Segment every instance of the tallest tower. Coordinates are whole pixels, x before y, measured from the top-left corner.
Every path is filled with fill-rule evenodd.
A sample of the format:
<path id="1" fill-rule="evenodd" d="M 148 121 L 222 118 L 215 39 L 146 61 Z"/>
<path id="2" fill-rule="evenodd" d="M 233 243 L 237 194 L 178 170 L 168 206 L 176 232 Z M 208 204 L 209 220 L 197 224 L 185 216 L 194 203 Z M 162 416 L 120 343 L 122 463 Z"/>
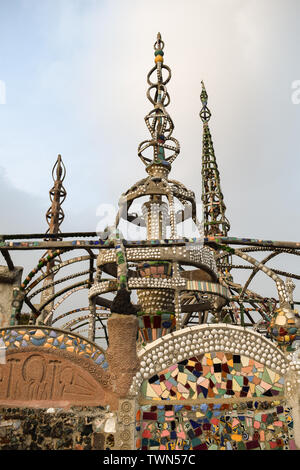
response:
<path id="1" fill-rule="evenodd" d="M 200 117 L 203 123 L 203 138 L 202 161 L 202 202 L 203 206 L 204 234 L 206 236 L 222 236 L 226 237 L 230 228 L 229 222 L 225 214 L 226 208 L 220 183 L 220 176 L 214 150 L 213 143 L 209 127 L 209 121 L 211 116 L 211 112 L 207 106 L 208 97 L 203 81 L 202 84 L 202 89 L 200 97 L 202 104 L 202 108 L 200 112 Z"/>
<path id="2" fill-rule="evenodd" d="M 153 107 L 144 119 L 150 134 L 150 138 L 142 141 L 138 148 L 138 155 L 146 167 L 146 177 L 133 185 L 121 196 L 115 227 L 109 229 L 108 250 L 100 250 L 97 260 L 96 281 L 90 290 L 89 299 L 99 302 L 99 295 L 118 291 L 111 308 L 113 313 L 121 309 L 118 299 L 127 298 L 129 292 L 134 292 L 137 299 L 136 309 L 139 321 L 139 344 L 146 344 L 186 325 L 192 313 L 198 315 L 199 321 L 206 319 L 209 311 L 217 311 L 227 302 L 229 295 L 227 289 L 218 283 L 218 274 L 213 251 L 204 245 L 199 235 L 202 228 L 197 219 L 195 194 L 180 182 L 170 179 L 171 167 L 180 150 L 179 142 L 173 136 L 174 124 L 166 109 L 170 102 L 170 98 L 166 86 L 171 77 L 170 68 L 164 64 L 164 44 L 159 33 L 154 46 L 154 64 L 147 77 L 148 86 L 147 96 Z M 118 228 L 121 219 L 143 226 L 146 230 L 145 240 L 133 241 L 123 239 Z M 183 238 L 179 234 L 178 225 L 191 218 L 198 232 L 195 238 Z M 139 214 L 131 214 L 132 205 L 137 200 L 141 201 Z M 106 273 L 114 278 L 104 278 Z M 123 312 L 128 307 L 124 303 Z"/>

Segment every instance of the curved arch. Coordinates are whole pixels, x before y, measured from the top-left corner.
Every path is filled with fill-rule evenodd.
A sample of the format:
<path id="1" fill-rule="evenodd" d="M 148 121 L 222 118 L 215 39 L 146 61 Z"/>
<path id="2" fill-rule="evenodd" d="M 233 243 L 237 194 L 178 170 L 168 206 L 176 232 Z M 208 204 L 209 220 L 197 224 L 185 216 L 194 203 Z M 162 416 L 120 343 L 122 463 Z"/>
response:
<path id="1" fill-rule="evenodd" d="M 248 279 L 244 285 L 242 291 L 240 295 L 241 299 L 243 297 L 245 293 L 247 288 L 255 276 L 258 272 L 259 271 L 259 267 L 254 267 L 252 272 Z M 261 261 L 261 264 L 265 265 L 268 261 L 278 255 L 279 253 L 274 252 L 270 254 Z"/>
<path id="2" fill-rule="evenodd" d="M 67 281 L 84 275 L 89 274 L 96 271 L 96 269 L 91 269 L 93 270 L 87 270 L 75 273 L 64 277 L 52 282 L 33 292 L 30 296 L 26 296 L 28 300 L 30 300 L 37 295 L 45 290 L 46 290 L 59 284 L 61 284 Z"/>
<path id="3" fill-rule="evenodd" d="M 79 290 L 86 288 L 89 288 L 89 286 L 86 282 L 86 284 L 74 287 L 74 285 L 70 286 L 70 290 L 71 288 L 72 290 L 67 291 L 63 298 L 58 301 L 53 308 L 46 318 L 44 319 L 45 324 L 49 324 L 49 322 L 51 322 L 53 315 L 55 311 L 59 306 L 64 301 L 71 295 Z"/>
<path id="4" fill-rule="evenodd" d="M 67 316 L 83 311 L 89 311 L 90 309 L 89 305 L 88 307 L 83 307 L 75 309 L 60 315 L 61 316 L 56 317 L 52 324 L 53 325 L 59 320 L 66 317 Z M 108 312 L 108 309 L 105 307 L 99 306 L 95 306 L 95 308 L 96 312 L 100 310 L 100 311 L 104 311 Z"/>
<path id="5" fill-rule="evenodd" d="M 287 357 L 278 348 L 273 342 L 256 332 L 247 330 L 239 326 L 219 323 L 218 325 L 199 325 L 187 328 L 168 334 L 161 338 L 145 346 L 138 354 L 140 360 L 141 368 L 134 378 L 130 391 L 134 395 L 138 394 L 142 381 L 158 373 L 165 368 L 189 358 L 196 354 L 200 354 L 215 351 L 220 351 L 231 352 L 234 354 L 244 354 L 257 360 L 263 364 L 273 369 L 279 374 L 284 375 L 289 364 Z"/>
<path id="6" fill-rule="evenodd" d="M 40 304 L 39 310 L 42 311 L 45 306 L 52 302 L 55 298 L 74 288 L 74 287 L 78 287 L 84 285 L 88 285 L 90 284 L 89 280 L 84 280 L 70 286 L 68 286 L 57 292 L 46 300 L 41 306 Z"/>
<path id="7" fill-rule="evenodd" d="M 88 357 L 102 367 L 106 368 L 108 364 L 105 364 L 105 351 L 100 346 L 77 333 L 72 333 L 68 331 L 50 326 L 32 326 L 23 325 L 19 326 L 0 328 L 1 336 L 0 344 L 5 343 L 7 351 L 14 350 L 23 350 L 23 348 L 32 347 L 41 349 L 62 350 L 61 346 L 64 344 L 66 347 L 62 349 L 72 352 L 72 354 L 80 356 L 83 350 L 86 351 L 90 350 L 90 355 L 87 351 L 86 357 Z M 80 346 L 80 345 L 84 345 L 84 349 Z M 57 344 L 55 341 L 57 338 Z"/>
<path id="8" fill-rule="evenodd" d="M 283 280 L 269 268 L 268 268 L 251 256 L 246 254 L 238 249 L 236 249 L 218 244 L 216 245 L 221 249 L 223 249 L 233 255 L 234 254 L 238 256 L 252 264 L 258 269 L 262 271 L 270 277 L 275 281 L 278 293 L 280 306 L 282 308 L 290 308 L 289 300 L 286 291 L 285 285 Z"/>
<path id="9" fill-rule="evenodd" d="M 87 314 L 70 320 L 62 326 L 62 329 L 69 329 L 77 323 L 82 321 L 90 319 L 92 315 L 91 314 Z M 98 317 L 95 317 L 95 322 L 99 321 Z M 106 318 L 108 318 L 108 313 L 107 316 Z M 79 326 L 75 327 L 78 328 Z M 106 317 L 102 318 L 105 319 L 105 318 Z M 71 330 L 72 331 L 75 329 Z"/>
<path id="10" fill-rule="evenodd" d="M 83 316 L 82 319 L 79 321 L 83 321 L 83 323 L 77 325 L 72 327 L 73 328 L 70 328 L 71 333 L 72 332 L 89 324 L 89 322 L 88 321 L 84 322 Z M 96 327 L 96 330 L 103 330 L 103 326 L 99 327 L 100 326 Z M 96 320 L 97 322 L 97 319 Z"/>
<path id="11" fill-rule="evenodd" d="M 39 271 L 48 263 L 58 256 L 59 256 L 64 253 L 69 251 L 73 248 L 64 248 L 62 249 L 57 249 L 53 251 L 45 257 L 40 259 L 38 264 L 35 268 L 31 270 L 20 286 L 21 290 L 25 291 L 26 287 L 31 280 L 37 273 Z"/>
<path id="12" fill-rule="evenodd" d="M 72 258 L 61 263 L 57 265 L 50 269 L 48 273 L 44 273 L 40 276 L 25 289 L 26 295 L 31 290 L 40 282 L 44 279 L 50 274 L 52 274 L 64 267 L 70 264 L 87 260 L 89 260 L 91 257 L 87 255 L 84 256 Z"/>

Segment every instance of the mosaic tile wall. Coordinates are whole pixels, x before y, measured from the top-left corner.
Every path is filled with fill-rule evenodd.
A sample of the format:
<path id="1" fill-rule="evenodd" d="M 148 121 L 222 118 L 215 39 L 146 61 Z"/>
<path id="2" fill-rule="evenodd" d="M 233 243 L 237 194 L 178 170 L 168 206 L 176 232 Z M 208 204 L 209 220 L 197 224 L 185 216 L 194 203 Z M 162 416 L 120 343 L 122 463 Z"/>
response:
<path id="1" fill-rule="evenodd" d="M 64 350 L 93 360 L 97 364 L 104 369 L 108 369 L 108 364 L 105 359 L 103 351 L 79 336 L 66 333 L 58 329 L 48 328 L 19 327 L 21 328 L 0 329 L 0 348 L 13 349 L 17 349 L 35 346 L 50 349 L 54 349 Z"/>
<path id="2" fill-rule="evenodd" d="M 177 405 L 154 406 L 148 405 L 141 407 L 137 414 L 137 433 L 136 448 L 143 450 L 296 450 L 293 432 L 293 423 L 291 415 L 291 410 L 282 403 L 278 402 L 247 402 L 236 404 L 204 404 L 191 406 Z"/>
<path id="3" fill-rule="evenodd" d="M 255 360 L 245 356 L 238 354 L 219 352 L 212 352 L 210 353 L 202 354 L 173 365 L 153 376 L 142 384 L 142 395 L 147 398 L 152 399 L 174 400 L 187 399 L 226 398 L 272 396 L 283 395 L 284 378 L 266 366 Z"/>
<path id="4" fill-rule="evenodd" d="M 167 334 L 172 331 L 175 327 L 176 322 L 175 319 L 175 315 L 170 313 L 162 313 L 155 315 L 150 315 L 144 314 L 138 317 L 139 323 L 139 341 L 143 344 L 153 341 Z"/>

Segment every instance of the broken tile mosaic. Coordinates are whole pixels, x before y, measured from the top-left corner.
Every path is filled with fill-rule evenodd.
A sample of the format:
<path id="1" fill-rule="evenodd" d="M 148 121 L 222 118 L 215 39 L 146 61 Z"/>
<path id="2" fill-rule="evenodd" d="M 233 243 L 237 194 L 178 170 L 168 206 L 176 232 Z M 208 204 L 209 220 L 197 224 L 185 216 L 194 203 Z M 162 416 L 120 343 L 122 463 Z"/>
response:
<path id="1" fill-rule="evenodd" d="M 150 399 L 174 400 L 193 399 L 204 399 L 209 398 L 214 399 L 239 397 L 243 398 L 264 396 L 271 397 L 283 394 L 284 380 L 279 374 L 254 359 L 242 355 L 220 352 L 213 352 L 196 356 L 173 365 L 153 376 L 143 383 L 142 388 L 143 396 Z"/>
<path id="2" fill-rule="evenodd" d="M 142 406 L 136 417 L 137 425 L 136 429 L 137 433 L 136 448 L 143 450 L 284 450 L 296 449 L 293 432 L 293 423 L 291 411 L 284 403 L 277 402 L 276 406 L 269 402 L 249 402 L 237 404 L 205 404 L 189 406 L 181 405 L 174 405 L 154 406 L 150 405 Z"/>

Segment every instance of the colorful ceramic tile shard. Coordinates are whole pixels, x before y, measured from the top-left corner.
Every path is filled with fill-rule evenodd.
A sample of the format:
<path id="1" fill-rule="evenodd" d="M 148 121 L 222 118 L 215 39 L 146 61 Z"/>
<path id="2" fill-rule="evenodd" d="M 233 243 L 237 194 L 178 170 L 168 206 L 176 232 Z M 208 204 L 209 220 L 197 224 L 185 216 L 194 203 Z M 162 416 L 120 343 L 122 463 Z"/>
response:
<path id="1" fill-rule="evenodd" d="M 136 444 L 137 449 L 146 450 L 286 450 L 295 449 L 295 444 L 293 432 L 293 422 L 290 409 L 286 407 L 283 402 L 276 406 L 266 402 L 248 402 L 240 405 L 218 404 L 205 404 L 193 406 L 175 405 L 155 406 L 147 405 L 142 407 L 136 417 L 137 425 L 136 429 L 138 437 Z"/>
<path id="2" fill-rule="evenodd" d="M 174 400 L 195 399 L 207 399 L 258 397 L 264 396 L 271 397 L 283 394 L 284 379 L 278 374 L 259 362 L 243 355 L 220 352 L 214 352 L 196 356 L 173 365 L 153 376 L 142 384 L 142 395 L 148 399 Z"/>
<path id="3" fill-rule="evenodd" d="M 175 327 L 176 322 L 175 319 L 175 314 L 162 312 L 152 315 L 151 314 L 147 315 L 148 314 L 139 315 L 139 341 L 143 344 L 153 341 L 163 336 L 172 331 Z"/>

